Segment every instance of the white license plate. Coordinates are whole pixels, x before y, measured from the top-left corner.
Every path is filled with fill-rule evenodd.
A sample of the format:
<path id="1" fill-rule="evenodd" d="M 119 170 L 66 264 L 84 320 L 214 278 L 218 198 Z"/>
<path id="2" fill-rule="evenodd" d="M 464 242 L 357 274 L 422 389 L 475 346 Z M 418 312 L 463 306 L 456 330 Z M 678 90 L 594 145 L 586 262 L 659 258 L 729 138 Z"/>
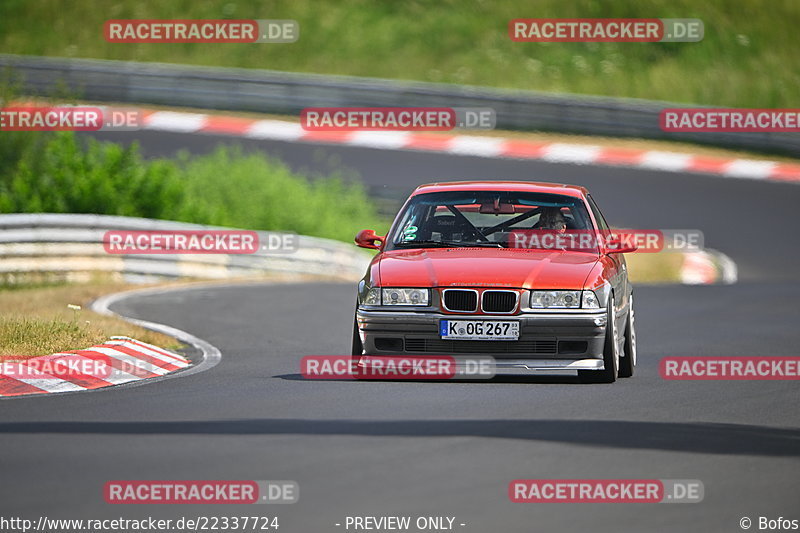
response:
<path id="1" fill-rule="evenodd" d="M 440 335 L 442 339 L 457 340 L 518 340 L 519 336 L 519 321 L 501 321 L 455 320 L 440 320 Z"/>

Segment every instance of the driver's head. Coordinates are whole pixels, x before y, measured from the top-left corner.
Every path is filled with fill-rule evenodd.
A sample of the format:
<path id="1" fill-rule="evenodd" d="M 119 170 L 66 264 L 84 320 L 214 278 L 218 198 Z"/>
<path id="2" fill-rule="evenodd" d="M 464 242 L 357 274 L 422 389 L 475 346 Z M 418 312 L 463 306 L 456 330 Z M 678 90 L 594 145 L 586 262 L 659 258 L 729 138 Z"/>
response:
<path id="1" fill-rule="evenodd" d="M 537 226 L 540 229 L 562 231 L 566 230 L 566 220 L 558 207 L 543 207 Z"/>

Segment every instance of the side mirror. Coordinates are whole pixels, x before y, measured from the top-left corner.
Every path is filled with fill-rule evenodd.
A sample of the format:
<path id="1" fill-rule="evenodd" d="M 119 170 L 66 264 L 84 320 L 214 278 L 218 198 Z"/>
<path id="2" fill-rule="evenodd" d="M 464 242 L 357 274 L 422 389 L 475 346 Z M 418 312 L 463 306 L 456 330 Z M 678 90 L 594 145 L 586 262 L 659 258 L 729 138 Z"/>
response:
<path id="1" fill-rule="evenodd" d="M 606 254 L 617 253 L 630 253 L 635 252 L 638 248 L 637 244 L 628 239 L 623 239 L 617 235 L 612 235 L 605 239 L 604 250 Z"/>
<path id="2" fill-rule="evenodd" d="M 380 249 L 385 240 L 385 236 L 380 236 L 375 234 L 374 230 L 363 230 L 358 233 L 355 238 L 355 244 L 360 247 L 370 249 Z M 377 242 L 380 244 L 375 244 Z"/>

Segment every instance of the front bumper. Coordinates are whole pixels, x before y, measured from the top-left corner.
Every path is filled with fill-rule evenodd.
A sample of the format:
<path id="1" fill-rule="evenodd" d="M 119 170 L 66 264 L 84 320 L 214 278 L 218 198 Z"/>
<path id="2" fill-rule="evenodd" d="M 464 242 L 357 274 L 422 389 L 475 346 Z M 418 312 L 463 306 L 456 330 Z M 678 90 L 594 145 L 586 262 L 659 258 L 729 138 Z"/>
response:
<path id="1" fill-rule="evenodd" d="M 603 351 L 607 319 L 606 310 L 548 311 L 510 315 L 470 315 L 448 314 L 433 311 L 402 311 L 366 309 L 360 305 L 356 314 L 358 327 L 365 355 L 407 356 L 446 355 L 455 357 L 490 356 L 495 358 L 497 372 L 510 373 L 536 371 L 603 370 Z M 512 320 L 520 322 L 520 335 L 517 341 L 469 341 L 440 339 L 438 322 L 443 319 L 458 320 Z"/>

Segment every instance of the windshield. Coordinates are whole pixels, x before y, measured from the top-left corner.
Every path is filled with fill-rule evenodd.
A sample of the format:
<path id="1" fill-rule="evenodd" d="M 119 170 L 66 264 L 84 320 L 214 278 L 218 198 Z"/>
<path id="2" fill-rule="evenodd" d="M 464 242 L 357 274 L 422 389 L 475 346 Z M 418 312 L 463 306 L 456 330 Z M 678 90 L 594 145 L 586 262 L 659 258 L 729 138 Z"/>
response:
<path id="1" fill-rule="evenodd" d="M 388 240 L 387 249 L 401 249 L 427 247 L 517 247 L 513 238 L 515 234 L 535 232 L 562 232 L 576 230 L 593 230 L 592 224 L 582 199 L 565 195 L 511 191 L 452 191 L 417 195 L 413 197 L 400 214 Z"/>

